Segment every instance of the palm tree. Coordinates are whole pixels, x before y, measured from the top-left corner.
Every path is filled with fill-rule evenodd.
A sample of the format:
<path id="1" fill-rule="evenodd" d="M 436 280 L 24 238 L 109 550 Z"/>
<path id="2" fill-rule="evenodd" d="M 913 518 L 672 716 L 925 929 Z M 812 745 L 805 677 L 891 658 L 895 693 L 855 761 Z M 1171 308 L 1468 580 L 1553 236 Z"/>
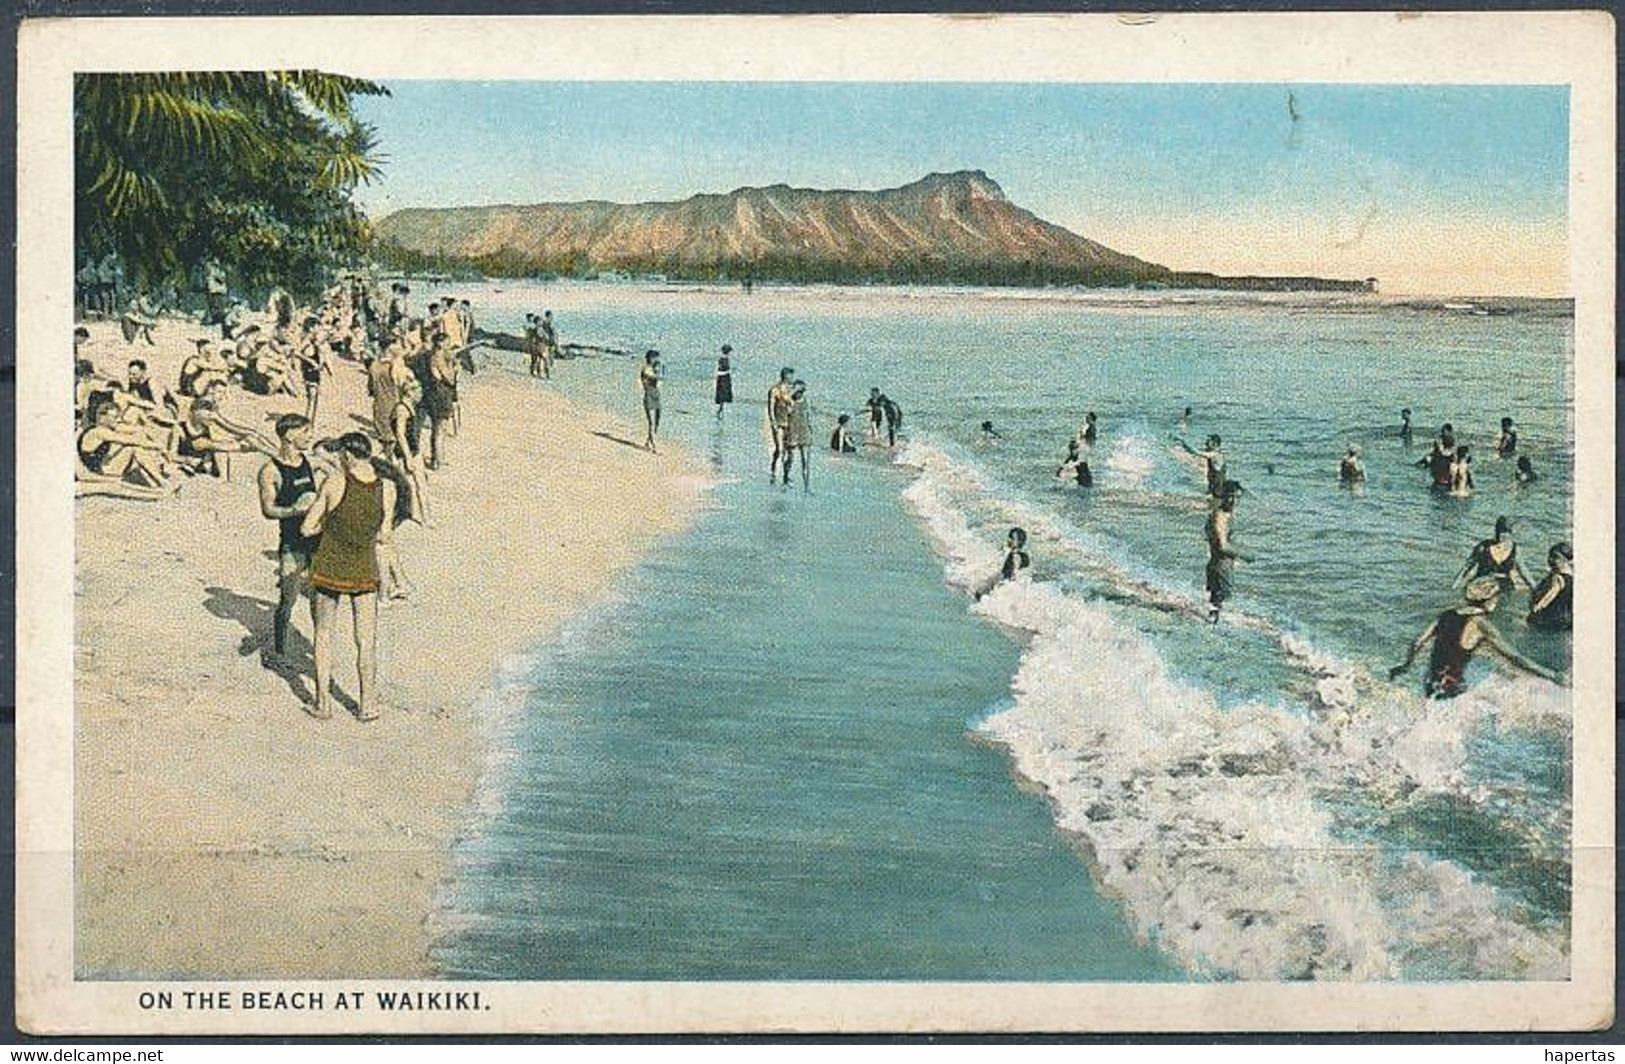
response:
<path id="1" fill-rule="evenodd" d="M 290 252 L 309 258 L 313 248 L 339 254 L 365 237 L 365 221 L 348 198 L 353 189 L 378 177 L 383 164 L 374 130 L 354 117 L 353 97 L 388 93 L 382 85 L 356 78 L 312 71 L 81 74 L 75 79 L 76 241 L 81 259 L 116 250 L 134 275 L 151 283 L 184 274 L 187 267 L 211 256 L 241 274 L 245 251 L 257 256 L 254 273 L 280 266 L 310 267 L 286 261 Z"/>

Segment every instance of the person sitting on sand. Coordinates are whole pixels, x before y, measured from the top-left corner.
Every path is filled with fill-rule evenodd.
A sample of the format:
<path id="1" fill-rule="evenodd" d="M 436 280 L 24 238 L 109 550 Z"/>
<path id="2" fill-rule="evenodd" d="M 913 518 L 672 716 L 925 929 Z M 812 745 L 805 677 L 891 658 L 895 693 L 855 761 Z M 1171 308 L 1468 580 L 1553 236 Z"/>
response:
<path id="1" fill-rule="evenodd" d="M 276 420 L 275 429 L 279 444 L 277 454 L 270 457 L 258 474 L 257 483 L 262 516 L 278 522 L 278 601 L 273 618 L 273 651 L 277 657 L 285 656 L 287 636 L 295 603 L 299 597 L 308 597 L 308 574 L 317 540 L 302 531 L 303 518 L 316 499 L 317 477 L 308 455 L 311 436 L 311 422 L 297 414 L 286 414 Z"/>
<path id="2" fill-rule="evenodd" d="M 1232 521 L 1238 497 L 1242 489 L 1238 481 L 1226 480 L 1221 487 L 1217 506 L 1209 515 L 1206 521 L 1204 531 L 1209 553 L 1205 574 L 1205 587 L 1208 594 L 1210 623 L 1217 623 L 1222 605 L 1232 594 L 1234 562 L 1238 560 L 1251 562 L 1252 558 L 1235 547 L 1232 540 Z"/>
<path id="3" fill-rule="evenodd" d="M 1516 463 L 1516 470 L 1514 476 L 1514 484 L 1521 486 L 1531 484 L 1537 481 L 1539 477 L 1532 465 L 1532 460 L 1528 454 L 1518 456 Z"/>
<path id="4" fill-rule="evenodd" d="M 793 389 L 794 369 L 790 367 L 781 367 L 778 380 L 770 389 L 767 398 L 767 417 L 772 449 L 770 460 L 770 483 L 775 480 L 781 461 L 788 461 L 785 439 L 793 401 Z"/>
<path id="5" fill-rule="evenodd" d="M 1389 670 L 1389 679 L 1396 680 L 1409 669 L 1428 641 L 1435 643 L 1423 685 L 1425 696 L 1437 700 L 1453 698 L 1465 691 L 1465 669 L 1474 652 L 1481 646 L 1487 647 L 1509 664 L 1528 673 L 1556 682 L 1559 678 L 1554 672 L 1518 654 L 1489 623 L 1489 615 L 1494 611 L 1502 591 L 1501 582 L 1493 577 L 1480 577 L 1469 582 L 1464 589 L 1462 603 L 1440 613 L 1413 642 L 1404 661 Z"/>
<path id="6" fill-rule="evenodd" d="M 1350 445 L 1340 462 L 1339 469 L 1339 477 L 1340 485 L 1344 487 L 1353 487 L 1364 484 L 1366 477 L 1365 471 L 1360 461 L 1357 447 Z"/>
<path id="7" fill-rule="evenodd" d="M 732 350 L 731 345 L 723 344 L 714 374 L 714 403 L 716 407 L 716 416 L 721 419 L 727 406 L 731 405 L 734 400 L 730 355 Z"/>
<path id="8" fill-rule="evenodd" d="M 167 488 L 164 450 L 144 432 L 120 425 L 120 408 L 110 392 L 97 392 L 89 398 L 87 419 L 90 426 L 78 436 L 76 447 L 83 473 L 90 474 L 86 479 L 121 482 L 149 489 Z"/>
<path id="9" fill-rule="evenodd" d="M 157 323 L 156 319 L 158 310 L 145 296 L 139 295 L 130 300 L 121 318 L 121 331 L 126 343 L 134 343 L 138 338 L 145 341 L 149 346 L 156 346 L 152 331 Z"/>
<path id="10" fill-rule="evenodd" d="M 390 432 L 387 438 L 391 457 L 403 475 L 407 486 L 409 512 L 413 520 L 424 526 L 429 525 L 429 506 L 426 469 L 421 447 L 421 435 L 418 418 L 422 397 L 421 384 L 414 378 L 408 377 L 396 390 L 397 400 L 390 417 Z"/>
<path id="11" fill-rule="evenodd" d="M 1568 631 L 1572 629 L 1573 565 L 1572 545 L 1564 541 L 1553 544 L 1548 557 L 1549 571 L 1530 593 L 1530 602 L 1526 620 L 1531 627 L 1549 631 Z"/>
<path id="12" fill-rule="evenodd" d="M 113 383 L 99 374 L 90 360 L 81 358 L 75 360 L 75 405 L 76 423 L 87 426 L 93 424 L 89 409 L 91 399 L 98 394 L 109 390 Z"/>
<path id="13" fill-rule="evenodd" d="M 639 369 L 638 381 L 641 391 L 643 409 L 646 421 L 646 433 L 645 448 L 651 452 L 656 452 L 655 437 L 659 429 L 661 417 L 661 397 L 660 386 L 662 378 L 659 352 L 652 349 L 646 352 L 643 365 Z"/>
<path id="14" fill-rule="evenodd" d="M 310 583 L 313 590 L 315 701 L 306 711 L 318 719 L 330 719 L 333 683 L 330 645 L 340 612 L 347 605 L 351 614 L 359 680 L 357 720 L 370 721 L 378 718 L 376 687 L 378 593 L 382 583 L 380 555 L 393 553 L 394 484 L 378 475 L 372 464 L 372 444 L 365 434 L 350 431 L 328 445 L 338 456 L 341 471 L 320 481 L 314 501 L 300 523 L 301 534 L 318 539 L 310 565 Z"/>
<path id="15" fill-rule="evenodd" d="M 195 397 L 203 394 L 211 384 L 217 381 L 223 382 L 228 381 L 232 367 L 225 357 L 212 348 L 212 342 L 206 338 L 199 338 L 194 341 L 196 351 L 184 360 L 179 371 L 178 390 L 182 396 Z"/>
<path id="16" fill-rule="evenodd" d="M 1009 530 L 1005 544 L 1005 553 L 999 572 L 975 592 L 974 597 L 979 600 L 1000 584 L 1014 579 L 1031 566 L 1031 557 L 1025 549 L 1028 538 L 1026 531 L 1018 526 Z"/>
<path id="17" fill-rule="evenodd" d="M 228 417 L 221 409 L 228 390 L 224 381 L 214 381 L 204 395 L 193 400 L 179 424 L 181 436 L 178 446 L 179 457 L 196 460 L 205 471 L 217 476 L 227 476 L 230 470 L 222 461 L 222 456 L 256 450 L 269 456 L 278 453 L 278 447 L 259 432 Z"/>
<path id="18" fill-rule="evenodd" d="M 854 453 L 858 450 L 856 444 L 852 441 L 847 427 L 850 421 L 850 415 L 842 414 L 838 416 L 836 425 L 831 435 L 829 445 L 831 450 L 837 453 L 846 454 Z"/>
<path id="19" fill-rule="evenodd" d="M 1495 442 L 1495 453 L 1497 458 L 1503 459 L 1512 457 L 1516 454 L 1518 445 L 1518 436 L 1512 417 L 1501 417 L 1500 422 L 1500 429 Z"/>
<path id="20" fill-rule="evenodd" d="M 809 415 L 805 396 L 807 387 L 804 380 L 796 380 L 793 385 L 791 409 L 784 433 L 784 446 L 783 483 L 788 485 L 792 467 L 799 455 L 804 492 L 810 491 L 809 481 L 808 454 L 810 439 Z"/>
<path id="21" fill-rule="evenodd" d="M 1499 516 L 1495 523 L 1493 537 L 1475 544 L 1451 586 L 1461 586 L 1473 580 L 1489 576 L 1501 581 L 1508 591 L 1518 582 L 1528 589 L 1534 585 L 1517 557 L 1517 546 L 1512 536 L 1513 528 L 1509 517 Z"/>

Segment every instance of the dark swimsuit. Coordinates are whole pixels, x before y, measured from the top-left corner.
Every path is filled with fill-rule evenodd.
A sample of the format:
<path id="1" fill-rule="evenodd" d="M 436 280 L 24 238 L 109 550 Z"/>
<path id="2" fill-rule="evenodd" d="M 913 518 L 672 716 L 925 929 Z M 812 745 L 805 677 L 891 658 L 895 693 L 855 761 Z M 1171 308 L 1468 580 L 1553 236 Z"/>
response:
<path id="1" fill-rule="evenodd" d="M 86 468 L 92 472 L 100 474 L 103 466 L 113 446 L 112 441 L 104 439 L 93 451 L 86 452 L 83 448 L 85 436 L 92 430 L 87 429 L 79 438 L 77 446 L 81 459 Z"/>
<path id="2" fill-rule="evenodd" d="M 279 485 L 273 504 L 280 508 L 289 507 L 305 495 L 316 491 L 314 472 L 308 458 L 301 455 L 300 465 L 288 465 L 276 459 L 272 459 L 279 473 Z M 303 515 L 279 518 L 279 552 L 284 554 L 293 553 L 308 559 L 315 551 L 319 537 L 305 535 L 301 530 Z"/>
<path id="3" fill-rule="evenodd" d="M 1532 627 L 1555 631 L 1572 630 L 1572 582 L 1566 573 L 1550 572 L 1532 593 L 1532 600 L 1537 602 L 1550 590 L 1554 583 L 1561 583 L 1561 588 L 1556 597 L 1542 609 L 1537 612 L 1532 610 L 1526 619 Z"/>
<path id="4" fill-rule="evenodd" d="M 1465 614 L 1453 609 L 1441 613 L 1437 619 L 1432 653 L 1424 688 L 1425 695 L 1435 699 L 1446 699 L 1455 697 L 1464 691 L 1464 671 L 1471 652 L 1460 643 L 1469 619 L 1478 614 Z"/>
<path id="5" fill-rule="evenodd" d="M 1008 553 L 1001 569 L 1001 579 L 1008 580 L 1014 577 L 1019 570 L 1030 568 L 1030 556 L 1023 550 L 1016 550 Z"/>
<path id="6" fill-rule="evenodd" d="M 1491 557 L 1490 548 L 1497 541 L 1490 539 L 1482 541 L 1474 548 L 1473 559 L 1475 570 L 1468 579 L 1475 579 L 1486 576 L 1492 576 L 1509 585 L 1512 581 L 1516 557 L 1515 543 L 1504 559 L 1498 563 Z"/>

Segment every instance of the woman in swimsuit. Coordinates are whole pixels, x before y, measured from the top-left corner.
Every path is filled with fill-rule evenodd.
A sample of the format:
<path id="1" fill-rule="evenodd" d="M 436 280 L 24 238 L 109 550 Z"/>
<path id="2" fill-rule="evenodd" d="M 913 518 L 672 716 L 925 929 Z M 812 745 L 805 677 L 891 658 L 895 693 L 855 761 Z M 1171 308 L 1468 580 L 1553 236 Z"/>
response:
<path id="1" fill-rule="evenodd" d="M 1015 527 L 1008 532 L 1005 547 L 1005 555 L 999 573 L 976 591 L 974 597 L 978 600 L 990 592 L 1000 583 L 1014 579 L 1019 573 L 1030 568 L 1031 562 L 1030 556 L 1025 550 L 1028 535 L 1023 528 Z"/>
<path id="2" fill-rule="evenodd" d="M 801 474 L 804 491 L 810 491 L 809 482 L 808 452 L 810 440 L 810 430 L 806 398 L 806 382 L 796 379 L 791 395 L 791 405 L 784 433 L 784 450 L 783 483 L 788 485 L 791 469 L 799 453 L 801 464 Z"/>
<path id="3" fill-rule="evenodd" d="M 304 536 L 319 537 L 311 562 L 311 584 L 314 591 L 314 652 L 316 683 L 315 703 L 306 710 L 317 719 L 329 719 L 332 693 L 331 639 L 341 609 L 347 601 L 352 616 L 359 682 L 357 720 L 368 721 L 378 718 L 375 690 L 378 594 L 381 584 L 380 556 L 393 556 L 392 521 L 395 499 L 395 484 L 378 475 L 371 462 L 372 444 L 366 435 L 353 431 L 326 445 L 338 453 L 342 472 L 322 481 L 299 529 Z"/>
<path id="4" fill-rule="evenodd" d="M 1526 588 L 1531 588 L 1533 584 L 1517 557 L 1517 547 L 1512 537 L 1512 526 L 1508 517 L 1502 516 L 1496 519 L 1493 538 L 1484 540 L 1475 545 L 1451 586 L 1462 586 L 1474 580 L 1485 577 L 1493 577 L 1508 590 L 1518 581 Z"/>
<path id="5" fill-rule="evenodd" d="M 1431 640 L 1434 646 L 1424 683 L 1424 692 L 1428 698 L 1438 700 L 1453 698 L 1465 691 L 1465 669 L 1473 654 L 1481 646 L 1485 646 L 1508 663 L 1526 672 L 1556 682 L 1559 678 L 1554 672 L 1518 654 L 1489 623 L 1488 616 L 1495 608 L 1501 592 L 1501 582 L 1489 576 L 1471 581 L 1464 590 L 1464 602 L 1442 612 L 1413 642 L 1404 661 L 1389 670 L 1390 680 L 1396 679 L 1409 669 L 1425 645 Z"/>
<path id="6" fill-rule="evenodd" d="M 1572 572 L 1573 552 L 1569 542 L 1558 542 L 1549 551 L 1549 572 L 1531 592 L 1529 609 L 1526 620 L 1531 627 L 1552 631 L 1569 631 L 1572 627 L 1573 576 Z"/>

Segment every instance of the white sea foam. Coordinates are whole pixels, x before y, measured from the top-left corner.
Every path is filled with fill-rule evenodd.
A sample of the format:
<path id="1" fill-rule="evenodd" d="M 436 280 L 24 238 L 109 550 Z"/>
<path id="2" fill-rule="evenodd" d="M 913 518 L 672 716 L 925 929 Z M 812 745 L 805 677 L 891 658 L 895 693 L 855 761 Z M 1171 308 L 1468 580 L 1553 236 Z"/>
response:
<path id="1" fill-rule="evenodd" d="M 1007 748 L 1018 773 L 1039 786 L 1050 799 L 1058 827 L 1079 839 L 1106 890 L 1121 898 L 1136 925 L 1191 971 L 1243 979 L 1562 978 L 1568 971 L 1563 930 L 1524 926 L 1508 899 L 1452 862 L 1404 854 L 1338 827 L 1328 799 L 1384 808 L 1439 792 L 1481 805 L 1488 797 L 1465 780 L 1466 741 L 1491 716 L 1504 726 L 1561 727 L 1568 702 L 1554 685 L 1495 680 L 1454 701 L 1427 704 L 1266 620 L 1244 614 L 1230 621 L 1268 634 L 1313 682 L 1307 704 L 1221 706 L 1211 692 L 1173 675 L 1151 640 L 1107 607 L 1042 582 L 1000 584 L 973 608 L 1027 639 L 1009 708 L 989 716 L 977 730 Z M 982 588 L 998 563 L 997 528 L 978 530 L 961 499 L 972 495 L 979 513 L 992 509 L 1090 555 L 1084 538 L 1025 502 L 987 499 L 991 475 L 929 443 L 912 444 L 902 459 L 922 472 L 903 494 L 943 558 L 949 584 L 967 590 Z M 1162 608 L 1187 608 L 1186 599 L 1097 556 L 1093 567 L 1116 575 Z"/>

